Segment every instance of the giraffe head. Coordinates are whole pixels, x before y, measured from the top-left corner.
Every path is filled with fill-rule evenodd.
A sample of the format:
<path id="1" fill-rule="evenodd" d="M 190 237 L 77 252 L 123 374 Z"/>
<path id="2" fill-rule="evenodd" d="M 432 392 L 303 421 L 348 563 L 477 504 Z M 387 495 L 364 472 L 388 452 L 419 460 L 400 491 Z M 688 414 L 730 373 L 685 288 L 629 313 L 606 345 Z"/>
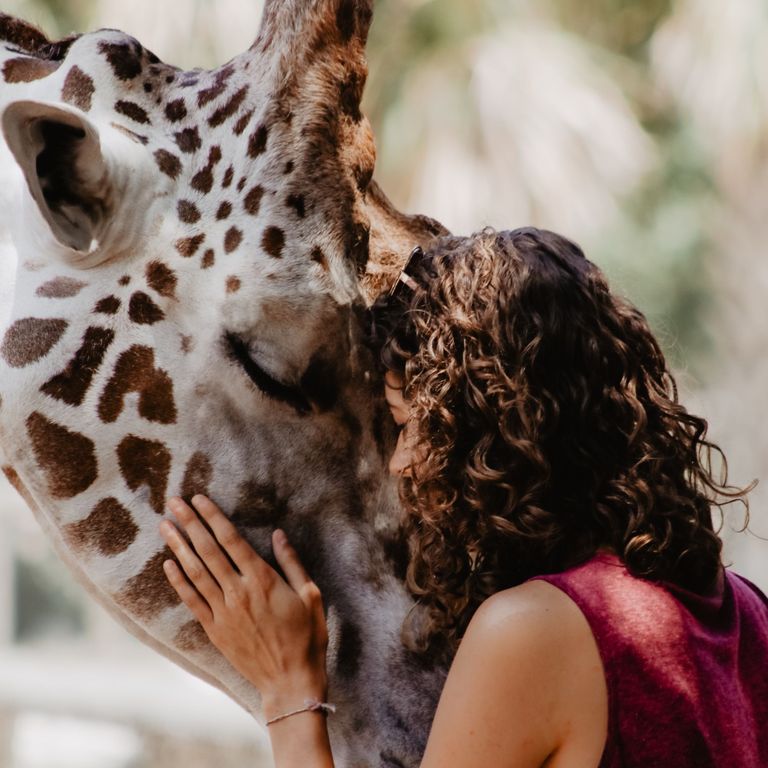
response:
<path id="1" fill-rule="evenodd" d="M 53 43 L 27 24 L 0 13 L 0 104 L 12 198 L 5 199 L 0 223 L 14 244 L 0 252 L 14 257 L 0 314 L 0 451 L 5 472 L 27 498 L 64 557 L 88 586 L 133 632 L 253 707 L 253 695 L 208 648 L 162 576 L 163 549 L 156 529 L 168 495 L 204 492 L 216 499 L 264 553 L 273 527 L 285 526 L 338 613 L 339 680 L 355 678 L 342 668 L 359 651 L 361 628 L 346 615 L 357 611 L 336 570 L 345 561 L 345 578 L 382 587 L 382 563 L 371 555 L 372 534 L 394 514 L 391 489 L 385 479 L 390 438 L 376 374 L 361 337 L 365 301 L 388 280 L 411 247 L 444 231 L 431 219 L 399 215 L 372 181 L 375 152 L 369 124 L 360 111 L 371 0 L 267 1 L 260 33 L 251 49 L 217 70 L 184 72 L 163 63 L 129 36 L 109 29 Z M 395 586 L 393 604 L 405 605 Z"/>

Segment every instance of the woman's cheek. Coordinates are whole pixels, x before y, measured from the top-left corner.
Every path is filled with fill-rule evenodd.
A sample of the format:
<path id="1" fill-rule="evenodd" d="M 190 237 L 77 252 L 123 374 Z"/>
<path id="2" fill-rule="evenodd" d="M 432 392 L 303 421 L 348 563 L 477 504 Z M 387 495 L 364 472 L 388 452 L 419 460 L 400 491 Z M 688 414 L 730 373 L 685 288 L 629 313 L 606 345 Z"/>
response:
<path id="1" fill-rule="evenodd" d="M 399 434 L 395 449 L 391 457 L 389 465 L 389 474 L 398 476 L 404 474 L 410 466 L 412 457 L 412 450 L 406 435 L 406 430 L 404 427 Z"/>
<path id="2" fill-rule="evenodd" d="M 409 429 L 407 424 L 400 431 L 395 449 L 390 461 L 389 469 L 391 475 L 406 475 L 410 473 L 410 468 L 416 463 L 423 461 L 426 456 L 428 446 L 419 444 L 416 436 L 416 432 L 413 428 Z"/>

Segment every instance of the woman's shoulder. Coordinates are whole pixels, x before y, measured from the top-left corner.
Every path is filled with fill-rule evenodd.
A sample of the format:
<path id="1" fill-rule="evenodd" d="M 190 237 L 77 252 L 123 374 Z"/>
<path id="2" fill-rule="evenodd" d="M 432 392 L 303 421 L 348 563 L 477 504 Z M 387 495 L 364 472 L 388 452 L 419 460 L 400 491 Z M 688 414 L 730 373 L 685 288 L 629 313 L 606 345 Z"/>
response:
<path id="1" fill-rule="evenodd" d="M 594 644 L 591 629 L 582 612 L 573 600 L 562 590 L 545 581 L 534 580 L 495 593 L 482 604 L 473 618 L 465 637 L 472 637 L 474 642 L 493 643 L 498 640 L 501 646 L 511 651 L 516 645 L 529 646 L 543 656 L 560 651 L 571 657 L 577 646 Z"/>
<path id="2" fill-rule="evenodd" d="M 504 713 L 506 728 L 512 720 L 532 739 L 537 739 L 553 761 L 547 765 L 597 765 L 607 734 L 608 694 L 600 655 L 590 628 L 579 608 L 561 591 L 545 582 L 533 581 L 496 593 L 484 602 L 473 617 L 461 643 L 452 669 L 450 690 L 463 692 L 463 696 L 475 686 L 481 686 L 484 699 Z"/>

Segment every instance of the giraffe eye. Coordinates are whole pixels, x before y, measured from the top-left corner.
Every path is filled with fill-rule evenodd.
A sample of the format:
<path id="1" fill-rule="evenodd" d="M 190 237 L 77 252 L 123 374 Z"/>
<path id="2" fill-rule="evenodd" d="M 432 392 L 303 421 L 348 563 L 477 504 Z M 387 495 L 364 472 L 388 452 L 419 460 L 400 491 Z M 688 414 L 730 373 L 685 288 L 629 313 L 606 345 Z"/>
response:
<path id="1" fill-rule="evenodd" d="M 230 357 L 235 360 L 258 389 L 267 396 L 291 406 L 301 415 L 306 415 L 312 411 L 311 405 L 301 388 L 284 383 L 273 377 L 251 356 L 249 346 L 243 339 L 232 333 L 227 333 L 225 339 Z"/>

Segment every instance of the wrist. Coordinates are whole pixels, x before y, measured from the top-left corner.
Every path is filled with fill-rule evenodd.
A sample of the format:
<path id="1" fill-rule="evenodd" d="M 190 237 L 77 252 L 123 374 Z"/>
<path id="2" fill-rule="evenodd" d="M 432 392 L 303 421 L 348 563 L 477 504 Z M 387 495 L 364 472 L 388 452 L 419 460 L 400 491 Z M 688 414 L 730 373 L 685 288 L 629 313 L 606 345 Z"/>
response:
<path id="1" fill-rule="evenodd" d="M 268 720 L 304 706 L 305 700 L 312 700 L 318 702 L 327 702 L 327 680 L 324 676 L 304 677 L 288 680 L 282 680 L 279 685 L 270 690 L 262 692 L 262 708 L 265 718 Z"/>

